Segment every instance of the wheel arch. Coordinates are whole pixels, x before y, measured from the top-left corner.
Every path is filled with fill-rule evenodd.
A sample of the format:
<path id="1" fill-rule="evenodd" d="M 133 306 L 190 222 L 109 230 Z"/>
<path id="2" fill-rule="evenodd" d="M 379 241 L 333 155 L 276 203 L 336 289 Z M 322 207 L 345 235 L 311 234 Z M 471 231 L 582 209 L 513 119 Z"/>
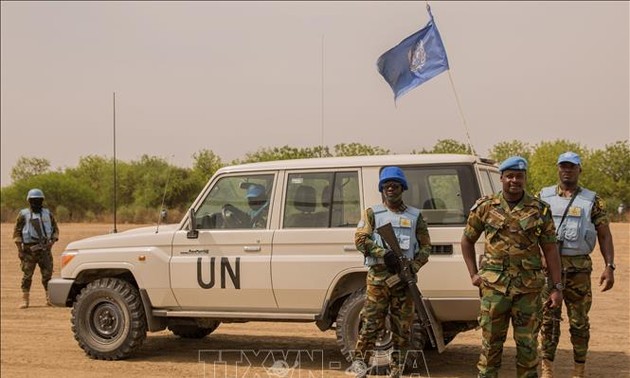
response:
<path id="1" fill-rule="evenodd" d="M 139 286 L 138 281 L 129 267 L 120 267 L 118 268 L 109 268 L 103 269 L 97 268 L 93 268 L 82 270 L 77 276 L 68 296 L 66 306 L 71 307 L 83 288 L 93 281 L 101 278 L 105 278 L 109 277 L 122 279 L 128 282 L 138 289 L 144 310 L 147 323 L 148 332 L 154 332 L 162 330 L 166 328 L 166 323 L 165 318 L 155 317 L 152 312 L 153 307 L 147 291 Z"/>
<path id="2" fill-rule="evenodd" d="M 334 280 L 329 289 L 321 312 L 321 316 L 317 319 L 316 324 L 320 330 L 324 331 L 329 329 L 335 321 L 338 313 L 345 299 L 354 292 L 366 286 L 366 281 L 367 271 L 363 270 L 353 270 L 340 273 Z"/>

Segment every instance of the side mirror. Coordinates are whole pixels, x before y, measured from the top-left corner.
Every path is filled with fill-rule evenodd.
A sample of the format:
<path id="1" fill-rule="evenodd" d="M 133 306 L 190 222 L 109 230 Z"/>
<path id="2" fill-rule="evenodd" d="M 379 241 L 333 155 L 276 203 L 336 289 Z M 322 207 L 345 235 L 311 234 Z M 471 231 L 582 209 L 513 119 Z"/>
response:
<path id="1" fill-rule="evenodd" d="M 190 239 L 194 239 L 198 238 L 199 233 L 196 227 L 195 214 L 195 209 L 191 208 L 189 213 L 190 227 L 189 231 L 187 233 L 187 238 Z"/>

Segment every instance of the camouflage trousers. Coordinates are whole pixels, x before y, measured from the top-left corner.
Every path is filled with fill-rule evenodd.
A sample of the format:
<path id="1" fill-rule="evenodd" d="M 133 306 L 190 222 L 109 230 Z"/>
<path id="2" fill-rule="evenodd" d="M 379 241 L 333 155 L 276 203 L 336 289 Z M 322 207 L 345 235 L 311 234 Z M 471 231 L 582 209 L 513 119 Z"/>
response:
<path id="1" fill-rule="evenodd" d="M 537 336 L 540 324 L 541 297 L 539 292 L 519 294 L 504 294 L 491 288 L 481 288 L 481 306 L 479 318 L 479 324 L 482 330 L 482 351 L 477 365 L 479 372 L 478 377 L 497 377 L 502 361 L 503 346 L 506 338 L 510 320 L 514 331 L 513 336 L 516 343 L 517 354 L 516 359 L 517 377 L 537 377 L 538 358 L 537 353 Z"/>
<path id="2" fill-rule="evenodd" d="M 389 288 L 384 280 L 391 276 L 383 266 L 378 265 L 369 268 L 367 279 L 367 295 L 365 303 L 360 315 L 362 324 L 354 353 L 354 360 L 359 359 L 368 363 L 375 346 L 376 341 L 382 333 L 386 331 L 386 316 L 390 314 L 390 327 L 392 334 L 393 349 L 390 361 L 391 367 L 400 367 L 404 362 L 410 343 L 411 327 L 414 317 L 414 306 L 411 296 L 407 295 L 406 287 L 401 283 Z"/>
<path id="3" fill-rule="evenodd" d="M 588 314 L 592 304 L 592 297 L 590 272 L 568 272 L 563 274 L 565 288 L 563 291 L 564 303 L 566 306 L 569 324 L 570 340 L 573 346 L 573 357 L 575 362 L 585 363 L 590 335 L 590 328 Z M 553 361 L 554 359 L 560 336 L 560 323 L 562 312 L 562 307 L 553 309 L 544 308 L 543 313 L 542 324 L 540 336 L 541 340 L 541 358 Z M 546 287 L 543 293 L 543 301 L 546 301 L 550 294 L 550 289 Z"/>
<path id="4" fill-rule="evenodd" d="M 24 246 L 24 251 L 20 256 L 21 264 L 21 268 L 23 275 L 21 282 L 21 286 L 22 292 L 29 292 L 32 283 L 32 279 L 36 266 L 39 265 L 42 278 L 42 284 L 47 291 L 47 285 L 51 278 L 53 273 L 53 258 L 50 250 L 31 251 L 28 246 Z"/>

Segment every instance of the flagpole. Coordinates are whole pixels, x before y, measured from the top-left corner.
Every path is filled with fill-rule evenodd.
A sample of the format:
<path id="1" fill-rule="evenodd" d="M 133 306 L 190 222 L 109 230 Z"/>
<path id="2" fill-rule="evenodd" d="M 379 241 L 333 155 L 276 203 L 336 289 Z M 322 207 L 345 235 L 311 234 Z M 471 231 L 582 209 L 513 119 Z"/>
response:
<path id="1" fill-rule="evenodd" d="M 465 131 L 469 148 L 470 148 L 473 155 L 477 155 L 477 154 L 474 148 L 470 137 L 469 130 L 466 120 L 464 116 L 460 102 L 459 97 L 455 88 L 451 73 L 449 68 L 447 71 L 449 79 L 454 95 L 461 120 L 464 126 Z"/>

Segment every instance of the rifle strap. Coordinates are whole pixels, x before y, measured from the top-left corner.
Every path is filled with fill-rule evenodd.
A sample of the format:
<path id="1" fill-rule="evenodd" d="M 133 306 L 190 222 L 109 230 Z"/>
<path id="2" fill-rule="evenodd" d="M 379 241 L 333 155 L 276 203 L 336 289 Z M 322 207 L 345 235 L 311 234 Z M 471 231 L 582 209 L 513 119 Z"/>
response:
<path id="1" fill-rule="evenodd" d="M 569 202 L 564 211 L 563 215 L 559 224 L 558 223 L 557 232 L 561 231 L 560 230 L 560 226 L 561 227 L 565 219 L 569 209 L 577 196 L 577 195 L 581 189 L 581 188 L 578 187 L 572 195 L 572 196 Z"/>

